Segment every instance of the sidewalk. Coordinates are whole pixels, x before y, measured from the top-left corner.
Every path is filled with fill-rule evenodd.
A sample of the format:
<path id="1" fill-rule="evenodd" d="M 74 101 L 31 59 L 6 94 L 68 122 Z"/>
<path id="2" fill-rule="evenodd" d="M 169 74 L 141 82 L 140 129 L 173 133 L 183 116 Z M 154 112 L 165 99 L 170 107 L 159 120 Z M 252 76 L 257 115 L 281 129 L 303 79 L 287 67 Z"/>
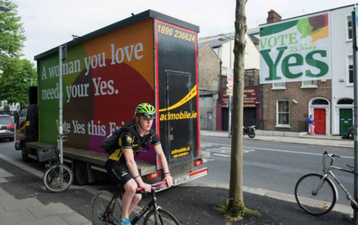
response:
<path id="1" fill-rule="evenodd" d="M 57 225 L 89 225 L 92 223 L 81 215 L 74 211 L 63 203 L 52 202 L 48 204 L 44 204 L 40 202 L 37 198 L 31 197 L 32 198 L 18 199 L 12 195 L 0 188 L 0 225 L 46 225 L 50 224 Z M 6 180 L 14 176 L 0 167 L 0 185 L 9 182 Z M 27 187 L 21 187 L 22 189 Z"/>
<path id="2" fill-rule="evenodd" d="M 339 136 L 322 135 L 318 135 L 312 136 L 306 133 L 284 132 L 277 132 L 271 131 L 271 132 L 259 130 L 256 131 L 256 136 L 250 140 L 268 141 L 284 143 L 306 144 L 311 145 L 329 146 L 333 147 L 337 147 L 354 148 L 354 141 L 352 140 L 343 139 Z M 202 136 L 223 137 L 228 137 L 228 131 L 215 131 L 201 130 L 200 133 Z M 251 139 L 247 136 L 244 136 L 244 139 Z"/>

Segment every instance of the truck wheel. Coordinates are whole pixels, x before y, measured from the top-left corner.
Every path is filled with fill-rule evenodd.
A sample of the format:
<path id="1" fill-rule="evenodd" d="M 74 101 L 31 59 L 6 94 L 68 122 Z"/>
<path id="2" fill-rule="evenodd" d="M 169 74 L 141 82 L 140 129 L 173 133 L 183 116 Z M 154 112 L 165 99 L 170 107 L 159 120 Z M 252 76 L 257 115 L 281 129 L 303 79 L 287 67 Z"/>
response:
<path id="1" fill-rule="evenodd" d="M 20 142 L 15 142 L 15 149 L 18 150 L 22 150 L 23 146 L 24 145 Z"/>
<path id="2" fill-rule="evenodd" d="M 81 185 L 85 185 L 89 182 L 88 181 L 87 164 L 83 162 L 80 162 L 76 161 L 75 164 L 74 172 L 75 174 L 75 183 L 78 185 L 83 186 Z"/>
<path id="3" fill-rule="evenodd" d="M 30 162 L 31 160 L 28 156 L 27 150 L 26 146 L 23 146 L 22 150 L 21 148 L 22 154 L 22 160 L 25 162 Z"/>

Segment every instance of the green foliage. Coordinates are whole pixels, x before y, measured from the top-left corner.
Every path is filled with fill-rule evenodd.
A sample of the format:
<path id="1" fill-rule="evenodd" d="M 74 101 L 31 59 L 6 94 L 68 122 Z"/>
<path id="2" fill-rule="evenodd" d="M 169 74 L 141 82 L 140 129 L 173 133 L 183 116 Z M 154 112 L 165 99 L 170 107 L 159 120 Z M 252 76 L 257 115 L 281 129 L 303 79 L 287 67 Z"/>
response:
<path id="1" fill-rule="evenodd" d="M 242 220 L 245 216 L 246 215 L 250 215 L 258 217 L 262 216 L 261 215 L 258 211 L 249 209 L 245 207 L 243 207 L 243 211 L 242 209 L 238 214 L 235 214 L 235 215 L 229 210 L 228 201 L 224 196 L 221 201 L 221 205 L 217 208 L 218 211 L 225 216 L 226 220 L 231 221 L 238 221 Z"/>
<path id="2" fill-rule="evenodd" d="M 17 5 L 11 0 L 5 0 L 0 3 L 11 11 L 0 11 L 0 100 L 6 100 L 9 104 L 18 102 L 25 105 L 28 101 L 28 88 L 32 80 L 33 85 L 36 84 L 36 71 L 33 64 L 28 60 L 20 59 L 21 53 L 25 39 L 23 24 L 21 23 L 21 19 L 17 14 Z"/>
<path id="3" fill-rule="evenodd" d="M 31 84 L 35 86 L 37 82 L 36 79 L 36 70 L 31 62 L 26 59 L 22 59 L 17 58 L 10 60 L 8 66 L 4 69 L 3 74 L 0 78 L 0 100 L 7 100 L 9 104 L 14 103 L 28 104 L 28 91 Z"/>
<path id="4" fill-rule="evenodd" d="M 4 11 L 0 11 L 0 72 L 4 70 L 3 67 L 7 67 L 10 60 L 20 56 L 23 44 L 26 38 L 24 34 L 24 30 L 23 25 L 21 22 L 21 17 L 17 16 L 17 5 L 10 0 L 6 0 L 1 4 L 11 10 L 6 12 Z"/>

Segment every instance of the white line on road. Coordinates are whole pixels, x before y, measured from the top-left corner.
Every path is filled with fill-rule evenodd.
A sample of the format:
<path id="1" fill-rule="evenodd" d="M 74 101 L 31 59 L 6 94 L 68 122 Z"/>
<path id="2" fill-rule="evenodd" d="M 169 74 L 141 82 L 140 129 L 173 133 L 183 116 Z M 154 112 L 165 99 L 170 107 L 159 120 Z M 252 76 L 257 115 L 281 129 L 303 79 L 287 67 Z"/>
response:
<path id="1" fill-rule="evenodd" d="M 266 148 L 255 147 L 245 146 L 245 149 L 249 148 L 253 150 L 269 151 L 278 152 L 289 153 L 298 154 L 309 155 L 322 156 L 322 153 L 316 153 L 306 152 L 302 152 L 290 150 L 286 150 L 282 149 L 282 150 Z M 219 148 L 221 148 L 230 149 L 230 145 L 222 144 L 212 143 L 204 142 L 207 144 L 218 145 L 223 146 Z M 342 158 L 350 159 L 354 159 L 354 157 L 348 156 L 339 156 Z M 209 149 L 205 151 L 210 151 Z M 227 146 L 229 147 L 226 147 Z"/>
<path id="2" fill-rule="evenodd" d="M 230 155 L 224 154 L 219 154 L 216 153 L 212 155 L 225 157 L 230 157 Z"/>
<path id="3" fill-rule="evenodd" d="M 320 153 L 303 152 L 302 152 L 287 150 L 270 149 L 266 148 L 250 147 L 245 147 L 247 148 L 251 148 L 255 150 L 271 151 L 278 152 L 290 153 L 297 154 L 309 155 L 322 156 L 322 154 Z M 354 159 L 354 157 L 346 156 L 340 156 L 341 158 Z"/>

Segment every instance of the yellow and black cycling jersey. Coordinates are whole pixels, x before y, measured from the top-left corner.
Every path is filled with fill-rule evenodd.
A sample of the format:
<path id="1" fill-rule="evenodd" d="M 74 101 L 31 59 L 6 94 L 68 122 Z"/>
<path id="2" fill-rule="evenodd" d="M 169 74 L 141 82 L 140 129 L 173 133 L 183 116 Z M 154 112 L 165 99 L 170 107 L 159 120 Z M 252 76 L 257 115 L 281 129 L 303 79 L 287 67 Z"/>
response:
<path id="1" fill-rule="evenodd" d="M 124 159 L 123 152 L 126 151 L 131 151 L 133 152 L 135 156 L 140 152 L 143 147 L 144 146 L 138 146 L 138 143 L 143 141 L 141 140 L 137 140 L 140 139 L 149 138 L 146 136 L 150 135 L 150 139 L 148 143 L 152 143 L 154 147 L 161 144 L 156 133 L 152 131 L 147 131 L 142 137 L 138 135 L 139 138 L 131 132 L 129 131 L 124 131 L 123 133 L 118 140 L 118 144 L 120 148 L 116 150 L 111 154 L 109 155 L 108 159 L 115 160 L 113 161 L 118 161 L 121 163 L 126 164 L 125 157 Z M 136 129 L 138 133 L 138 129 Z"/>

